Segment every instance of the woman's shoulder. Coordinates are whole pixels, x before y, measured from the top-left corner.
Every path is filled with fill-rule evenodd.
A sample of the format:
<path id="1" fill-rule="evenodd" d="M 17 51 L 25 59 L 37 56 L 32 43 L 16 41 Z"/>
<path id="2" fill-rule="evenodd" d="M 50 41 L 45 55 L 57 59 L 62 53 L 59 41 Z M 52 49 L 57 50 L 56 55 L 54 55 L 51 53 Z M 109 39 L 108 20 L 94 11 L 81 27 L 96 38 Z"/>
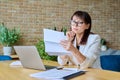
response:
<path id="1" fill-rule="evenodd" d="M 90 33 L 89 38 L 100 38 L 100 35 L 96 34 L 91 34 Z"/>
<path id="2" fill-rule="evenodd" d="M 88 38 L 88 42 L 100 41 L 101 39 L 101 37 L 97 34 L 90 34 Z"/>

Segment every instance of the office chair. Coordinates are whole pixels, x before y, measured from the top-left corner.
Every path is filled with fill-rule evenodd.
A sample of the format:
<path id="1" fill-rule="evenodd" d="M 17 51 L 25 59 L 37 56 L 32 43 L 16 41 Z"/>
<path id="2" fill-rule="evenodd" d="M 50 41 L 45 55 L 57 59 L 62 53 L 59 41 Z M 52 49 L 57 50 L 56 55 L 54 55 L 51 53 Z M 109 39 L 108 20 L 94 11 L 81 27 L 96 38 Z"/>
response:
<path id="1" fill-rule="evenodd" d="M 0 61 L 12 60 L 12 58 L 10 56 L 6 55 L 0 55 Z"/>

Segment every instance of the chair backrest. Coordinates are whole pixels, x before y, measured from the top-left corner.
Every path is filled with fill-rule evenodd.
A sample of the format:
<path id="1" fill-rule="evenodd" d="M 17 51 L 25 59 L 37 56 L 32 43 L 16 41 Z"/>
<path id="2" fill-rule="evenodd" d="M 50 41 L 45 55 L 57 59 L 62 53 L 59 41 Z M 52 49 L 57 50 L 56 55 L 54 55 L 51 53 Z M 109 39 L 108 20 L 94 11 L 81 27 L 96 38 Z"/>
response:
<path id="1" fill-rule="evenodd" d="M 120 55 L 102 55 L 101 57 L 100 55 L 100 60 L 102 69 L 109 70 L 116 71 L 120 72 Z"/>
<path id="2" fill-rule="evenodd" d="M 0 61 L 12 60 L 13 59 L 9 56 L 5 55 L 0 55 Z"/>

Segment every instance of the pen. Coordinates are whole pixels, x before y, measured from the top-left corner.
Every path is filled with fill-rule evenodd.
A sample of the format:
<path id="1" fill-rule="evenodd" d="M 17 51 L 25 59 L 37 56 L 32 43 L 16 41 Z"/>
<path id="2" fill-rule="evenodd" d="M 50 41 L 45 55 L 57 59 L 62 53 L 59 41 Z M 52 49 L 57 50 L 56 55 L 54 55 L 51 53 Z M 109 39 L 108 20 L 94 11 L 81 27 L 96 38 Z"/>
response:
<path id="1" fill-rule="evenodd" d="M 60 70 L 64 68 L 63 66 L 60 66 L 55 69 Z"/>

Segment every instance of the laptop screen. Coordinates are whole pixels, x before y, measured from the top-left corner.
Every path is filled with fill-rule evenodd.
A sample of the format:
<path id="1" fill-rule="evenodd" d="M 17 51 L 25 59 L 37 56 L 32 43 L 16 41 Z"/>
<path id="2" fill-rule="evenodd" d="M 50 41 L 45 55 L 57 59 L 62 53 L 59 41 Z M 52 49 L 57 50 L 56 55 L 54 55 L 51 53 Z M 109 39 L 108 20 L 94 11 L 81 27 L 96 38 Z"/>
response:
<path id="1" fill-rule="evenodd" d="M 45 66 L 44 65 L 38 52 L 35 46 L 14 46 L 15 51 L 19 58 L 23 66 L 23 67 L 27 68 L 38 69 L 42 70 L 46 70 Z"/>

